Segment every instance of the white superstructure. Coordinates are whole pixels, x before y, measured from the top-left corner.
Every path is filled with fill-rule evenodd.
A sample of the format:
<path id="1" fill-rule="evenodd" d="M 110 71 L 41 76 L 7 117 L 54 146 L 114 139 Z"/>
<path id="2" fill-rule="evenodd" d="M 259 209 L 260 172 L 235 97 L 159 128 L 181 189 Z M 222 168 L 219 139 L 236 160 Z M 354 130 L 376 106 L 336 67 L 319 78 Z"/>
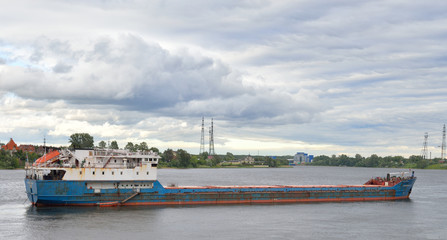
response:
<path id="1" fill-rule="evenodd" d="M 156 152 L 148 151 L 141 151 L 133 152 L 126 150 L 98 149 L 78 150 L 69 151 L 71 150 L 64 149 L 54 156 L 47 154 L 49 159 L 45 159 L 45 155 L 30 167 L 27 167 L 27 177 L 40 180 L 56 180 L 109 181 L 124 181 L 128 182 L 139 181 L 155 181 L 157 178 L 157 168 L 159 157 Z"/>

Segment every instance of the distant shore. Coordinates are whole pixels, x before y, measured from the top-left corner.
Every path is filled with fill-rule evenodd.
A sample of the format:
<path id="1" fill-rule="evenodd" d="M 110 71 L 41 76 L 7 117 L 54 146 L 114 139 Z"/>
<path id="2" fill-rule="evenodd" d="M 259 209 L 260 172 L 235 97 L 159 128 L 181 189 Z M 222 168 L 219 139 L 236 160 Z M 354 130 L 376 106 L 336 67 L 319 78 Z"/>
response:
<path id="1" fill-rule="evenodd" d="M 239 166 L 235 165 L 223 166 L 212 166 L 214 167 L 203 165 L 205 166 L 191 167 L 187 168 L 171 167 L 159 167 L 159 169 L 202 169 L 221 168 L 269 168 L 269 166 L 265 165 Z M 427 167 L 422 169 L 431 170 L 447 170 L 447 163 L 443 163 L 441 164 L 436 164 L 430 165 Z M 295 166 L 297 167 L 314 166 L 320 166 L 339 167 L 348 167 L 357 168 L 354 166 L 338 166 L 324 165 L 320 165 L 304 164 L 302 165 L 297 165 Z M 414 169 L 420 169 L 422 168 L 412 167 L 388 167 L 386 168 L 407 169 L 405 168 Z M 26 170 L 23 168 L 0 168 L 0 170 Z M 277 168 L 291 168 L 295 167 L 290 165 L 283 165 L 276 167 Z M 379 167 L 367 167 L 370 168 L 381 168 Z"/>

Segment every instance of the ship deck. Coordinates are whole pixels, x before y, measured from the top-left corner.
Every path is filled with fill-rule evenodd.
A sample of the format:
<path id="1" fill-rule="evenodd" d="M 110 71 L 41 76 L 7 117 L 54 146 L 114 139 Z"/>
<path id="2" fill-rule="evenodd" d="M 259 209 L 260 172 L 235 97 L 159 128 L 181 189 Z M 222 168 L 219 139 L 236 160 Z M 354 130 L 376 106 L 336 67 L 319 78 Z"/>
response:
<path id="1" fill-rule="evenodd" d="M 363 187 L 367 188 L 372 187 L 370 188 L 381 187 L 386 187 L 383 185 L 253 185 L 237 186 L 239 185 L 223 186 L 219 185 L 219 186 L 169 186 L 162 186 L 166 189 L 173 189 L 171 190 L 180 189 L 234 189 L 261 189 L 286 188 L 356 188 Z"/>

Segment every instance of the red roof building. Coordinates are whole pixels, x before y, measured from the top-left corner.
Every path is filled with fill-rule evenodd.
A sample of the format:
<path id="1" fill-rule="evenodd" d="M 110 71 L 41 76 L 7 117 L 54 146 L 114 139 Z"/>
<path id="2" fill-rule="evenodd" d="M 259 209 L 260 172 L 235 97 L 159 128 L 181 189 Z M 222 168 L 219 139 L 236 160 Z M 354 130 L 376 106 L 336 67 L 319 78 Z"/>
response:
<path id="1" fill-rule="evenodd" d="M 16 150 L 17 148 L 17 144 L 13 141 L 12 137 L 9 142 L 6 145 L 2 146 L 2 149 L 7 150 Z"/>
<path id="2" fill-rule="evenodd" d="M 21 145 L 16 149 L 21 150 L 25 152 L 35 152 L 35 147 L 32 145 Z"/>
<path id="3" fill-rule="evenodd" d="M 35 152 L 35 147 L 32 145 L 23 145 L 17 146 L 17 145 L 12 138 L 11 138 L 9 142 L 5 145 L 1 146 L 1 149 L 6 150 L 12 151 L 16 151 L 21 150 L 25 152 Z"/>

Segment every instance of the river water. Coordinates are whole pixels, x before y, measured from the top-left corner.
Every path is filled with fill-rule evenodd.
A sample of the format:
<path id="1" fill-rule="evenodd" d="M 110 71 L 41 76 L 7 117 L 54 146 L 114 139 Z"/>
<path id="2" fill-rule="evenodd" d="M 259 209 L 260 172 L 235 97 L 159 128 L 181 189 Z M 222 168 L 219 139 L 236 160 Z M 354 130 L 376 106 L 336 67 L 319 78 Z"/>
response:
<path id="1" fill-rule="evenodd" d="M 373 202 L 316 203 L 244 205 L 212 205 L 163 207 L 133 206 L 104 208 L 96 207 L 34 207 L 27 201 L 24 185 L 24 170 L 0 170 L 0 239 L 129 239 L 310 239 L 447 239 L 447 171 L 437 170 L 416 170 L 417 179 L 409 200 Z M 184 185 L 229 185 L 324 184 L 362 184 L 374 176 L 385 176 L 387 172 L 396 172 L 396 169 L 329 167 L 299 167 L 294 168 L 190 169 L 162 169 L 158 171 L 160 182 L 165 185 L 171 184 Z"/>

